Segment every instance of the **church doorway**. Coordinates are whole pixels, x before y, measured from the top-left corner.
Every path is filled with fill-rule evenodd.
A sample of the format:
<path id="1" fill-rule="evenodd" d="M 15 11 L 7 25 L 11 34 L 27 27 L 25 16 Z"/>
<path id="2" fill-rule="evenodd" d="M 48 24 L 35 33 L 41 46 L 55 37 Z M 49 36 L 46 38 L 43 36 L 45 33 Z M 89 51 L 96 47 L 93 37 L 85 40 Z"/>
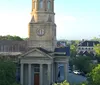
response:
<path id="1" fill-rule="evenodd" d="M 36 65 L 34 65 L 34 85 L 39 85 L 40 83 L 40 78 L 39 74 L 40 70 L 39 68 L 40 68 L 38 64 Z"/>
<path id="2" fill-rule="evenodd" d="M 39 85 L 39 73 L 35 73 L 34 76 L 34 85 Z"/>

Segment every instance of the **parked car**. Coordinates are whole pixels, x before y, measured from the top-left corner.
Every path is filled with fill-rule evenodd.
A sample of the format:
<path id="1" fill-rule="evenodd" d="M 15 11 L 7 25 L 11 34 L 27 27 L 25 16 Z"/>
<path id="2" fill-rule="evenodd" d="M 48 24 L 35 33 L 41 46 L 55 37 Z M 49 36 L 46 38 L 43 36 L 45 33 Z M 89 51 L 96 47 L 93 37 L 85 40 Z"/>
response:
<path id="1" fill-rule="evenodd" d="M 76 74 L 80 75 L 82 73 L 78 70 L 74 70 L 73 73 Z"/>

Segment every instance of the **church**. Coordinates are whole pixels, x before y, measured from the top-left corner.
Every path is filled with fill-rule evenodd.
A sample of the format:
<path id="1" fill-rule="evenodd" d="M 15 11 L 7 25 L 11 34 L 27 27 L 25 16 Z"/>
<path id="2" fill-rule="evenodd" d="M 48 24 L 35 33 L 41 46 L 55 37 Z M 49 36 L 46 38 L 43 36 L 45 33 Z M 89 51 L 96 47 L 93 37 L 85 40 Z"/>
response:
<path id="1" fill-rule="evenodd" d="M 9 43 L 4 43 L 4 41 L 0 41 L 0 49 L 0 54 L 7 53 L 10 55 L 10 53 L 17 53 L 14 55 L 17 55 L 18 61 L 20 65 L 20 84 L 23 85 L 50 85 L 55 82 L 58 82 L 59 80 L 59 72 L 60 72 L 59 68 L 61 64 L 63 67 L 63 80 L 67 80 L 68 61 L 69 59 L 69 47 L 63 47 L 59 48 L 57 47 L 56 32 L 55 16 L 54 9 L 54 0 L 32 0 L 32 10 L 31 15 L 32 17 L 29 23 L 28 28 L 29 32 L 28 30 L 29 37 L 28 40 L 27 40 L 23 42 L 8 41 L 8 42 L 11 44 L 7 45 Z M 17 46 L 14 49 L 13 44 Z M 8 53 L 9 49 L 14 52 L 9 52 Z M 1 47 L 2 46 L 3 44 L 3 47 Z M 12 42 L 12 45 L 11 43 Z"/>

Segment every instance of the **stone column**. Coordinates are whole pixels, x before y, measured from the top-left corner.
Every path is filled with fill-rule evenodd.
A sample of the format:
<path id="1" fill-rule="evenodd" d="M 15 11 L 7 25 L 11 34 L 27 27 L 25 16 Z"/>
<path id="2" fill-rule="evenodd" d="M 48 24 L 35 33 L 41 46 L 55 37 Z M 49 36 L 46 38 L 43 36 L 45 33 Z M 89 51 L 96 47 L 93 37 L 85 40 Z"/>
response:
<path id="1" fill-rule="evenodd" d="M 28 64 L 28 85 L 31 85 L 31 64 Z"/>
<path id="2" fill-rule="evenodd" d="M 21 70 L 20 77 L 20 81 L 21 85 L 23 85 L 23 72 L 24 74 L 23 70 L 24 66 L 25 65 L 21 64 Z"/>
<path id="3" fill-rule="evenodd" d="M 40 64 L 40 85 L 43 85 L 43 66 L 44 65 Z"/>
<path id="4" fill-rule="evenodd" d="M 44 11 L 46 11 L 46 0 L 44 0 Z"/>
<path id="5" fill-rule="evenodd" d="M 58 63 L 55 63 L 55 81 L 58 81 Z"/>
<path id="6" fill-rule="evenodd" d="M 39 7 L 39 0 L 37 0 L 36 3 L 36 11 L 38 11 Z"/>
<path id="7" fill-rule="evenodd" d="M 52 84 L 54 81 L 54 63 L 52 63 Z"/>
<path id="8" fill-rule="evenodd" d="M 53 81 L 55 82 L 56 81 L 55 77 L 56 79 L 56 75 L 55 72 L 56 74 L 55 68 L 56 70 L 55 66 L 56 67 L 54 62 L 53 66 L 54 64 L 53 69 L 53 79 L 54 77 Z"/>
<path id="9" fill-rule="evenodd" d="M 67 63 L 64 63 L 64 80 L 67 80 Z"/>
<path id="10" fill-rule="evenodd" d="M 32 12 L 34 8 L 34 1 L 32 0 Z"/>
<path id="11" fill-rule="evenodd" d="M 51 64 L 48 64 L 48 85 L 52 84 L 51 83 Z"/>
<path id="12" fill-rule="evenodd" d="M 52 12 L 54 12 L 54 0 L 52 0 Z"/>

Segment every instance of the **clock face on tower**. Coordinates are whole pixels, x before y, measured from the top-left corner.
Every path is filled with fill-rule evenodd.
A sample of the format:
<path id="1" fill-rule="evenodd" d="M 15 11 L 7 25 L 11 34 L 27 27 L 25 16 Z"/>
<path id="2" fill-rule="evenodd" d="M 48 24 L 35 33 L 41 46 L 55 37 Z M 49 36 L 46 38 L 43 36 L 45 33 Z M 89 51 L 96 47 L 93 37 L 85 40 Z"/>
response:
<path id="1" fill-rule="evenodd" d="M 43 36 L 45 34 L 45 30 L 43 29 L 37 29 L 37 35 L 39 36 Z"/>

